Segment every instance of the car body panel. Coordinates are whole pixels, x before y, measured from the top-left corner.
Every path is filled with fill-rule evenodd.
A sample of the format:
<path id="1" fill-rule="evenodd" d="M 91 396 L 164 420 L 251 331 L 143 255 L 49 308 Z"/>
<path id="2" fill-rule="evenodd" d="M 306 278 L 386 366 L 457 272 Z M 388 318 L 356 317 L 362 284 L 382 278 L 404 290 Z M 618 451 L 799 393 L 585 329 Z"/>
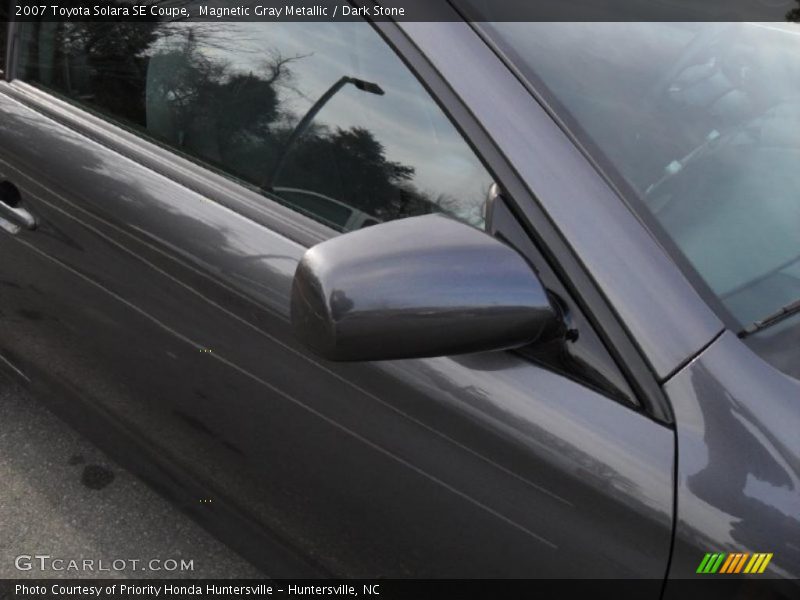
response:
<path id="1" fill-rule="evenodd" d="M 800 382 L 785 375 L 755 356 L 735 335 L 726 331 L 704 352 L 671 379 L 665 387 L 675 411 L 678 437 L 678 457 L 676 542 L 669 577 L 679 579 L 696 577 L 696 571 L 705 552 L 761 552 L 774 554 L 765 576 L 800 580 L 800 432 Z"/>
<path id="2" fill-rule="evenodd" d="M 0 235 L 4 317 L 1 354 L 37 384 L 53 383 L 62 412 L 74 420 L 90 410 L 95 420 L 127 433 L 131 443 L 113 449 L 123 463 L 140 460 L 139 448 L 149 449 L 155 461 L 135 465 L 149 480 L 158 479 L 174 501 L 213 526 L 219 511 L 247 516 L 218 534 L 272 573 L 290 574 L 250 550 L 269 534 L 307 561 L 311 571 L 353 576 L 533 576 L 645 577 L 660 585 L 668 558 L 672 520 L 673 432 L 645 415 L 509 353 L 348 365 L 325 364 L 299 348 L 289 326 L 289 290 L 303 246 L 0 94 L 0 173 L 20 189 L 24 204 L 40 220 L 37 230 Z M 209 512 L 197 496 L 199 488 L 218 506 Z"/>

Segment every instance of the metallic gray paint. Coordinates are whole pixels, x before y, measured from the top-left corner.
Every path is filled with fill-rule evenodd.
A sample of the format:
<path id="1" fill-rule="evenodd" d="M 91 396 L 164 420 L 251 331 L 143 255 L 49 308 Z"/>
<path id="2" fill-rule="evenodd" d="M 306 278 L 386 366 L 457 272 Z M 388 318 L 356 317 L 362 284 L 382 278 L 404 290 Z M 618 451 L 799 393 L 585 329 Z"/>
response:
<path id="1" fill-rule="evenodd" d="M 669 578 L 692 578 L 705 552 L 770 552 L 775 554 L 765 576 L 796 579 L 796 598 L 800 591 L 800 382 L 785 375 L 760 359 L 733 334 L 726 332 L 696 359 L 671 379 L 665 388 L 675 410 L 678 440 L 678 473 L 676 541 Z"/>
<path id="2" fill-rule="evenodd" d="M 703 301 L 663 250 L 554 121 L 509 70 L 501 67 L 498 58 L 465 22 L 419 23 L 401 22 L 401 26 L 433 63 L 498 144 L 592 276 L 635 339 L 659 378 L 665 378 L 709 343 L 722 329 L 722 323 Z"/>
<path id="3" fill-rule="evenodd" d="M 380 224 L 326 241 L 308 250 L 299 264 L 292 289 L 291 316 L 297 338 L 322 357 L 332 360 L 359 361 L 431 357 L 515 348 L 536 342 L 546 330 L 555 330 L 559 317 L 532 268 L 517 252 L 483 231 L 441 215 L 428 215 Z"/>
<path id="4" fill-rule="evenodd" d="M 376 576 L 648 577 L 656 598 L 669 561 L 673 516 L 675 431 L 576 382 L 506 352 L 362 364 L 329 364 L 306 353 L 293 337 L 288 317 L 292 276 L 306 248 L 257 219 L 225 207 L 230 201 L 212 175 L 197 167 L 192 190 L 163 175 L 129 158 L 171 155 L 111 126 L 103 145 L 87 139 L 101 126 L 41 94 L 29 103 L 71 124 L 72 130 L 10 98 L 25 86 L 0 84 L 0 176 L 19 186 L 22 204 L 39 222 L 36 231 L 0 232 L 0 367 L 41 393 L 56 390 L 50 404 L 225 539 L 276 576 L 301 573 Z M 678 442 L 677 525 L 670 577 L 692 577 L 703 553 L 714 550 L 774 552 L 772 575 L 798 578 L 799 384 L 761 361 L 729 332 L 716 337 L 722 327 L 652 239 L 553 122 L 467 26 L 451 24 L 403 24 L 452 83 L 520 173 L 600 285 L 661 378 L 678 371 L 664 386 L 675 410 Z M 199 497 L 214 497 L 212 505 L 200 505 Z"/>
<path id="5" fill-rule="evenodd" d="M 673 432 L 644 415 L 511 353 L 497 353 L 380 363 L 336 364 L 322 362 L 300 349 L 289 326 L 289 294 L 293 274 L 305 249 L 259 224 L 0 94 L 0 173 L 19 187 L 24 203 L 40 222 L 38 230 L 0 236 L 2 311 L 1 354 L 29 377 L 35 390 L 56 389 L 53 406 L 221 536 L 276 576 L 295 573 L 298 564 L 312 571 L 343 575 L 560 577 L 651 577 L 656 594 L 668 559 L 672 519 Z M 274 555 L 282 550 L 294 559 L 277 562 Z M 215 498 L 210 506 L 198 503 L 200 495 Z"/>

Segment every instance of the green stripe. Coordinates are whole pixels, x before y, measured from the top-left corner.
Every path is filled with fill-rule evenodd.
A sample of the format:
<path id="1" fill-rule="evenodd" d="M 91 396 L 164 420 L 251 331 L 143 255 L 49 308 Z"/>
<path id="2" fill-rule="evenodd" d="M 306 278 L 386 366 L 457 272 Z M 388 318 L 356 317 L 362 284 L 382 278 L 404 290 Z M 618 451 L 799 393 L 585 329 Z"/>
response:
<path id="1" fill-rule="evenodd" d="M 696 573 L 701 573 L 705 572 L 704 569 L 706 565 L 711 557 L 711 553 L 706 553 L 704 558 L 697 569 Z"/>
<path id="2" fill-rule="evenodd" d="M 711 565 L 709 571 L 711 574 L 716 573 L 726 556 L 726 553 L 720 553 L 716 563 L 715 562 L 712 567 Z"/>
<path id="3" fill-rule="evenodd" d="M 710 558 L 703 571 L 703 573 L 709 573 L 711 569 L 711 568 L 716 561 L 719 555 L 718 553 L 713 553 Z"/>
<path id="4" fill-rule="evenodd" d="M 719 553 L 713 553 L 710 558 L 703 571 L 703 573 L 707 573 L 706 574 L 710 573 L 712 568 L 716 562 L 719 556 Z"/>

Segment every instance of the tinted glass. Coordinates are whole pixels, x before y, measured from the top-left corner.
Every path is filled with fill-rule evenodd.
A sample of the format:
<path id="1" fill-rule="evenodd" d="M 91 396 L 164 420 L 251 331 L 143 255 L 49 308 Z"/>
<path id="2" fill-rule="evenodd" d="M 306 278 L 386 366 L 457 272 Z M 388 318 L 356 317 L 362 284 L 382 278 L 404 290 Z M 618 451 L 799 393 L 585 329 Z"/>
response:
<path id="1" fill-rule="evenodd" d="M 680 263 L 686 260 L 743 328 L 800 298 L 800 42 L 800 25 L 785 23 L 495 23 L 486 27 L 556 108 L 604 166 L 619 179 L 633 201 L 663 235 Z"/>
<path id="2" fill-rule="evenodd" d="M 483 206 L 491 179 L 464 140 L 412 74 L 367 23 L 136 23 L 30 23 L 22 25 L 19 76 L 113 119 L 259 189 L 263 194 L 343 232 L 390 219 L 443 211 L 477 226 L 483 225 Z"/>

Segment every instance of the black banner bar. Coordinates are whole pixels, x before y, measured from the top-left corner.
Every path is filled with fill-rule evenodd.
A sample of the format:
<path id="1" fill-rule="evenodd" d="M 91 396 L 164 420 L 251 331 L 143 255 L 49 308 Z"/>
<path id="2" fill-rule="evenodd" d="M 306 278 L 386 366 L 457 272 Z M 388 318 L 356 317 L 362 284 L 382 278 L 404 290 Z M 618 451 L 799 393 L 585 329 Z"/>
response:
<path id="1" fill-rule="evenodd" d="M 5 600 L 39 599 L 44 600 L 144 600 L 246 599 L 315 598 L 341 599 L 356 598 L 380 600 L 410 599 L 419 600 L 435 599 L 450 600 L 492 599 L 609 598 L 616 600 L 657 600 L 661 598 L 663 583 L 659 580 L 335 580 L 155 580 L 29 579 L 25 580 L 0 580 L 0 599 Z M 730 600 L 787 600 L 800 598 L 800 582 L 789 580 L 713 577 L 703 579 L 674 581 L 669 583 L 663 596 L 665 600 L 723 599 Z"/>
<path id="2" fill-rule="evenodd" d="M 366 18 L 377 21 L 433 21 L 452 20 L 520 22 L 545 21 L 761 21 L 780 22 L 800 20 L 800 0 L 38 0 L 12 0 L 0 3 L 0 19 L 13 19 L 21 21 L 199 21 L 203 22 L 246 21 L 350 21 Z"/>

